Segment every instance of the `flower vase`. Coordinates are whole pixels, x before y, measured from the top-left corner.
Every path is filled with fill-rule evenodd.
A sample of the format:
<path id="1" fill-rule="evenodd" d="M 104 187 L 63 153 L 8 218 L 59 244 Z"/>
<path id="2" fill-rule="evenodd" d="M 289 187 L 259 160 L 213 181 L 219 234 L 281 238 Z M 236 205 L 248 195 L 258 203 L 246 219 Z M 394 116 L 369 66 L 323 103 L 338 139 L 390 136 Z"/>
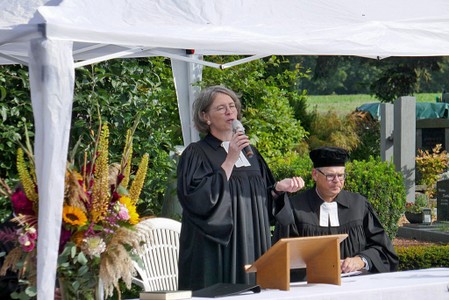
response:
<path id="1" fill-rule="evenodd" d="M 405 215 L 408 221 L 413 224 L 418 224 L 423 222 L 423 219 L 422 212 L 416 213 L 409 212 L 405 212 Z"/>
<path id="2" fill-rule="evenodd" d="M 70 280 L 63 278 L 59 278 L 59 291 L 61 300 L 104 300 L 104 288 L 101 280 L 97 278 L 96 283 L 91 285 L 91 287 L 83 287 L 76 283 Z"/>

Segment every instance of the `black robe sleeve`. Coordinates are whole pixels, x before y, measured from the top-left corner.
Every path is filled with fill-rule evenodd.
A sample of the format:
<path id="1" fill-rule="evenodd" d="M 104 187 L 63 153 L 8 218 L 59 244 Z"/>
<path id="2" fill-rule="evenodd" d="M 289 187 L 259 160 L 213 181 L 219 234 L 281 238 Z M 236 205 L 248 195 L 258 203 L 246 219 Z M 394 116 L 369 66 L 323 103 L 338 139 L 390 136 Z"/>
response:
<path id="1" fill-rule="evenodd" d="M 223 168 L 213 168 L 205 154 L 197 143 L 192 143 L 185 149 L 178 166 L 178 197 L 184 210 L 182 214 L 189 214 L 188 220 L 193 223 L 192 225 L 210 239 L 220 244 L 226 245 L 229 241 L 233 227 L 231 205 L 229 199 L 229 185 Z"/>
<path id="2" fill-rule="evenodd" d="M 398 257 L 390 240 L 383 228 L 372 205 L 367 200 L 367 214 L 364 222 L 365 234 L 367 241 L 366 249 L 362 250 L 359 254 L 367 259 L 370 271 L 374 273 L 396 271 L 399 263 Z"/>

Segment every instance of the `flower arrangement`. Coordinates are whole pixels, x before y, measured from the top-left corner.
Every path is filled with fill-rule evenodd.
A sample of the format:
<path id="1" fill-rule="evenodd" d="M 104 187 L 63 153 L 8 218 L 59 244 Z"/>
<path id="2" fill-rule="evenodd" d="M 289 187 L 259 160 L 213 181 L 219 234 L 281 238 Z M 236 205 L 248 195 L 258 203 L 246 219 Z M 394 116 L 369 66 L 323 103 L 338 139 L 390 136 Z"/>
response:
<path id="1" fill-rule="evenodd" d="M 428 207 L 428 199 L 426 195 L 427 194 L 419 194 L 415 197 L 415 201 L 413 202 L 407 202 L 406 205 L 405 212 L 410 213 L 418 213 L 418 214 L 422 212 L 422 209 Z"/>
<path id="2" fill-rule="evenodd" d="M 129 188 L 131 169 L 132 145 L 132 131 L 128 131 L 121 162 L 109 164 L 108 137 L 110 132 L 106 123 L 96 141 L 92 156 L 89 161 L 86 152 L 84 156 L 84 163 L 79 172 L 71 161 L 67 164 L 62 221 L 57 274 L 60 281 L 61 292 L 67 299 L 94 299 L 93 292 L 101 281 L 106 296 L 112 296 L 115 288 L 120 299 L 119 281 L 123 280 L 127 288 L 131 288 L 132 276 L 136 273 L 132 261 L 138 258 L 133 256 L 132 249 L 139 249 L 141 242 L 133 226 L 139 222 L 139 216 L 135 209 L 146 175 L 149 160 L 147 154 L 143 156 Z M 10 196 L 15 217 L 13 221 L 17 223 L 17 231 L 0 234 L 0 239 L 12 241 L 17 245 L 8 254 L 0 271 L 0 275 L 5 273 L 8 269 L 18 271 L 21 278 L 26 279 L 29 286 L 35 286 L 36 274 L 36 245 L 38 241 L 39 231 L 37 227 L 38 205 L 37 181 L 34 171 L 33 155 L 29 146 L 25 152 L 29 158 L 26 162 L 24 151 L 20 147 L 17 157 L 17 166 L 21 184 Z"/>

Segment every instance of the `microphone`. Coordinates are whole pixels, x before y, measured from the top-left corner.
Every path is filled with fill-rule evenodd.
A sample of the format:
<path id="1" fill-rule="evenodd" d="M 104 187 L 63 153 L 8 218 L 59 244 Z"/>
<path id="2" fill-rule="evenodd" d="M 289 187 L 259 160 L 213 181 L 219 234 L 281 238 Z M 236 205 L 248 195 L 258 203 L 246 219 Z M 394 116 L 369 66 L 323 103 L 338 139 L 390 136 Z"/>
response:
<path id="1" fill-rule="evenodd" d="M 239 120 L 235 119 L 234 119 L 232 123 L 232 128 L 234 133 L 239 132 L 245 133 L 245 130 L 242 124 Z M 246 157 L 251 158 L 254 154 L 250 146 L 251 145 L 247 145 L 243 150 Z"/>

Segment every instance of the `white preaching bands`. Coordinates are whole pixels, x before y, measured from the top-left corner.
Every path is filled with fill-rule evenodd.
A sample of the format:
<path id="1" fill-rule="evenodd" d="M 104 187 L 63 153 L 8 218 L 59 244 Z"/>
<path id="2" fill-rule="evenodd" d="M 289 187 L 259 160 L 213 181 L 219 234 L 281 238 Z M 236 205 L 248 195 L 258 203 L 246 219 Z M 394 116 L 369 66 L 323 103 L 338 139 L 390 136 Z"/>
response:
<path id="1" fill-rule="evenodd" d="M 251 166 L 251 165 L 242 151 L 241 150 L 239 157 L 240 158 L 236 161 L 235 165 L 237 168 L 245 166 L 246 167 Z M 225 150 L 228 154 L 229 145 L 229 141 L 223 141 L 221 145 Z"/>
<path id="2" fill-rule="evenodd" d="M 328 227 L 330 221 L 330 226 L 332 227 L 336 227 L 340 226 L 338 216 L 338 211 L 337 202 L 333 201 L 334 202 L 323 202 L 320 207 L 320 226 L 324 227 Z"/>

